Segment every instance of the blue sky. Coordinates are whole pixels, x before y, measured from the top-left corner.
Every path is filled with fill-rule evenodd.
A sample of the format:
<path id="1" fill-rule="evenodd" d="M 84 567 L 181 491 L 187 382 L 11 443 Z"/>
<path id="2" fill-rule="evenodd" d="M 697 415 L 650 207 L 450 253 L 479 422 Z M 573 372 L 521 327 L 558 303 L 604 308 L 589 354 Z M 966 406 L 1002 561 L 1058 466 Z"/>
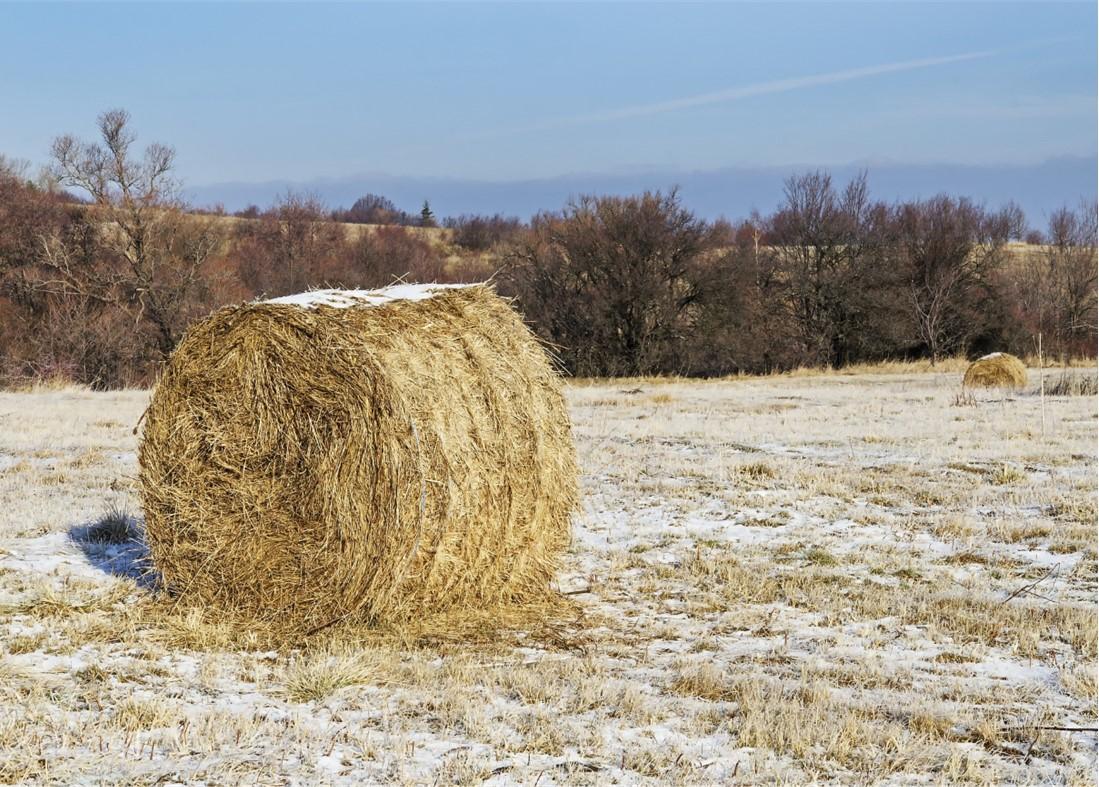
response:
<path id="1" fill-rule="evenodd" d="M 1096 155 L 1096 7 L 1094 3 L 808 4 L 299 5 L 41 4 L 0 6 L 0 153 L 43 162 L 52 136 L 69 131 L 90 137 L 97 112 L 116 105 L 129 109 L 141 139 L 167 142 L 178 149 L 179 172 L 189 184 L 339 177 L 359 173 L 508 180 L 593 172 L 690 171 L 734 166 L 835 165 L 857 162 L 1024 164 L 1064 155 Z"/>

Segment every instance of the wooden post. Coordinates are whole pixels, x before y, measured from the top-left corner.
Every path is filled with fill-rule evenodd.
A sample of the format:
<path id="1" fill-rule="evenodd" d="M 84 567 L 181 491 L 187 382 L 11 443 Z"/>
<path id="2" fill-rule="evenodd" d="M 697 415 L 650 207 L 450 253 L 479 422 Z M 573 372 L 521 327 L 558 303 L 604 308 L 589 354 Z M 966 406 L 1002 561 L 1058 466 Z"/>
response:
<path id="1" fill-rule="evenodd" d="M 1044 387 L 1044 364 L 1042 344 L 1042 334 L 1039 330 L 1038 337 L 1038 353 L 1040 380 L 1040 398 L 1041 406 L 1042 434 L 1045 435 L 1046 431 L 1046 413 Z"/>

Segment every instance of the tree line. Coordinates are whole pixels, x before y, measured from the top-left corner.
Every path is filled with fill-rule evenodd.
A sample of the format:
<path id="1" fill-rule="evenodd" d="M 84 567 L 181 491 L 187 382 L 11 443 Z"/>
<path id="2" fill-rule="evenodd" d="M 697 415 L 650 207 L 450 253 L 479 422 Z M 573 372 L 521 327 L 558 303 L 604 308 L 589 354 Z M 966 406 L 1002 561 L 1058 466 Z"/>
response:
<path id="1" fill-rule="evenodd" d="M 839 185 L 824 171 L 791 176 L 776 210 L 736 222 L 704 220 L 685 208 L 674 190 L 630 196 L 584 196 L 524 223 L 514 217 L 465 215 L 442 220 L 440 230 L 428 204 L 414 217 L 383 197 L 368 194 L 348 209 L 330 210 L 313 197 L 289 193 L 267 209 L 251 208 L 234 215 L 193 209 L 182 199 L 171 148 L 157 143 L 140 150 L 124 110 L 100 115 L 96 141 L 65 135 L 53 141 L 49 170 L 36 182 L 28 181 L 26 169 L 0 157 L 0 384 L 59 377 L 100 388 L 149 384 L 190 323 L 221 305 L 318 287 L 373 288 L 398 280 L 451 282 L 493 280 L 557 354 L 567 372 L 579 375 L 716 375 L 905 358 L 930 358 L 1004 350 L 1031 355 L 1040 334 L 1049 357 L 1094 357 L 1096 349 L 1096 206 L 1089 202 L 1055 211 L 1042 230 L 1031 228 L 1014 204 L 993 209 L 950 194 L 892 204 L 872 198 L 866 174 Z"/>

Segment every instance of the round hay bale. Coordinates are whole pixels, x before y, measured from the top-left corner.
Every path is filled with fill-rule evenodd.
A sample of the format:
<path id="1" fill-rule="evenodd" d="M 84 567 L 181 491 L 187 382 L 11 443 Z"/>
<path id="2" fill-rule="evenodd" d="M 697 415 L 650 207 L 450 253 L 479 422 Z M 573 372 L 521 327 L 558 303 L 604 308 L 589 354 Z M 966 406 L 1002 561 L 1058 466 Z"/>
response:
<path id="1" fill-rule="evenodd" d="M 990 388 L 1021 389 L 1027 385 L 1027 374 L 1025 365 L 1016 356 L 1006 353 L 996 352 L 979 358 L 968 367 L 963 378 L 963 388 Z"/>
<path id="2" fill-rule="evenodd" d="M 346 619 L 380 625 L 461 607 L 520 604 L 547 597 L 559 554 L 570 540 L 570 517 L 578 498 L 574 450 L 560 381 L 546 353 L 514 310 L 486 285 L 401 285 L 375 291 L 319 291 L 224 308 L 189 329 L 167 364 L 147 410 L 139 455 L 140 477 L 151 556 L 169 592 L 253 618 L 309 631 Z"/>

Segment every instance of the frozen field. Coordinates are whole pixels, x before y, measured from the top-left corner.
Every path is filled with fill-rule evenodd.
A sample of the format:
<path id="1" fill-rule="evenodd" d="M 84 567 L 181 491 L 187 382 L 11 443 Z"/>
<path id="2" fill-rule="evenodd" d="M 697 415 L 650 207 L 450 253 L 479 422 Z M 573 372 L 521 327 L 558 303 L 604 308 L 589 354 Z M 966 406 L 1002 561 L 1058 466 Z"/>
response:
<path id="1" fill-rule="evenodd" d="M 980 395 L 976 404 L 957 404 L 959 373 L 757 378 L 716 382 L 622 381 L 572 385 L 570 394 L 585 499 L 560 584 L 585 610 L 584 622 L 555 641 L 430 644 L 392 638 L 355 646 L 344 639 L 310 642 L 297 652 L 277 653 L 208 617 L 164 611 L 128 573 L 140 570 L 141 546 L 88 541 L 85 528 L 114 509 L 140 516 L 134 432 L 147 394 L 64 391 L 0 394 L 0 782 L 295 784 L 829 783 L 1096 783 L 1096 398 Z"/>

